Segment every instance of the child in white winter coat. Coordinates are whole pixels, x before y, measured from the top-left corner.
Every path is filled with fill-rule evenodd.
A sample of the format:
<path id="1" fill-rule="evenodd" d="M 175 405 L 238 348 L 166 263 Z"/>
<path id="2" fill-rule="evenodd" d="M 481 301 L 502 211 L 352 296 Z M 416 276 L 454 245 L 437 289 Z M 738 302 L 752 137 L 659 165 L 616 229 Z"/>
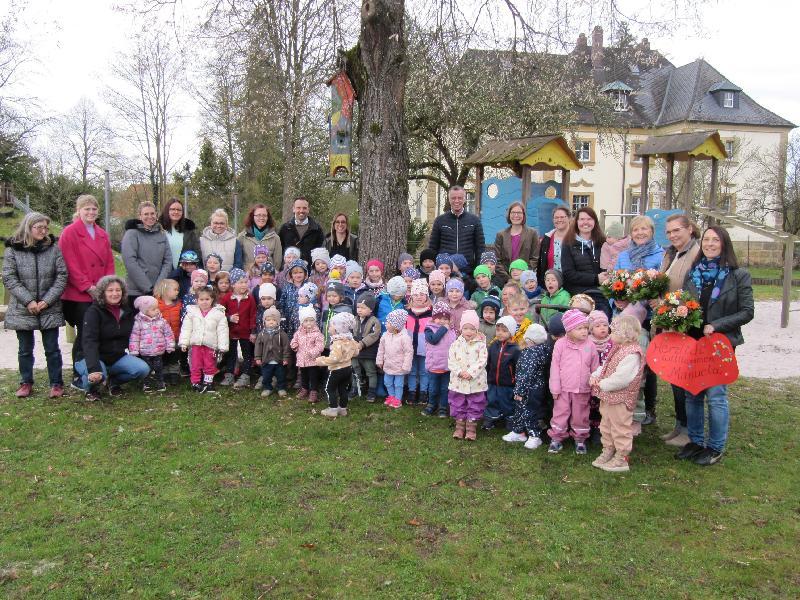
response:
<path id="1" fill-rule="evenodd" d="M 403 309 L 397 309 L 390 312 L 386 318 L 386 331 L 380 339 L 376 363 L 384 372 L 384 382 L 388 395 L 384 404 L 393 408 L 398 408 L 402 405 L 401 396 L 402 398 L 405 377 L 410 372 L 414 353 L 412 341 L 410 336 L 404 327 L 409 313 Z"/>
<path id="2" fill-rule="evenodd" d="M 229 337 L 228 326 L 224 307 L 215 304 L 215 292 L 208 287 L 197 292 L 196 305 L 189 306 L 182 324 L 179 340 L 179 345 L 183 351 L 190 350 L 190 380 L 195 391 L 201 393 L 215 393 L 213 386 L 213 377 L 218 372 L 217 363 L 218 357 L 229 349 Z"/>
<path id="3" fill-rule="evenodd" d="M 485 337 L 479 331 L 479 319 L 477 313 L 472 309 L 464 311 L 461 317 L 461 334 L 450 347 L 448 355 L 448 363 L 450 378 L 448 399 L 451 416 L 456 419 L 456 427 L 452 437 L 459 439 L 475 440 L 477 436 L 477 422 L 483 416 L 487 401 L 486 393 L 488 386 L 486 366 L 488 359 L 488 352 Z"/>
<path id="4" fill-rule="evenodd" d="M 137 355 L 151 367 L 151 374 L 143 381 L 143 389 L 144 393 L 155 392 L 161 392 L 166 390 L 163 369 L 163 357 L 165 353 L 172 353 L 175 349 L 175 338 L 171 327 L 161 314 L 155 297 L 147 295 L 138 297 L 134 303 L 134 307 L 139 311 L 134 318 L 134 322 L 129 341 L 129 354 Z"/>

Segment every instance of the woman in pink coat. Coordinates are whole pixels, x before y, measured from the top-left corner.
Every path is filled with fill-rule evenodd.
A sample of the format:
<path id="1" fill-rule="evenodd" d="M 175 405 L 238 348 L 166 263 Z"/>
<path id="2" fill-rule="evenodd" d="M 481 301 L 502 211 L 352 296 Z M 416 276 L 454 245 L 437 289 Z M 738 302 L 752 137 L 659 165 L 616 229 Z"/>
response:
<path id="1" fill-rule="evenodd" d="M 68 278 L 65 290 L 61 298 L 65 320 L 71 325 L 75 327 L 77 332 L 72 351 L 73 365 L 83 359 L 82 336 L 84 313 L 91 306 L 97 283 L 103 276 L 115 274 L 114 260 L 108 234 L 95 223 L 98 216 L 99 206 L 95 196 L 85 194 L 78 197 L 76 201 L 76 211 L 73 217 L 73 222 L 64 229 L 58 242 L 68 270 Z"/>

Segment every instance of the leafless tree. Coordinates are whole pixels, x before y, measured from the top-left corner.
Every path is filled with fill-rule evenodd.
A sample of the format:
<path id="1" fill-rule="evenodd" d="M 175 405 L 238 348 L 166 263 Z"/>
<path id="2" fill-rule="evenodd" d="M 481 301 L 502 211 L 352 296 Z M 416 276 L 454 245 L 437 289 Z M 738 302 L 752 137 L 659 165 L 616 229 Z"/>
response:
<path id="1" fill-rule="evenodd" d="M 99 113 L 95 104 L 89 99 L 84 97 L 65 115 L 56 122 L 56 137 L 60 142 L 66 155 L 65 160 L 78 180 L 84 185 L 90 182 L 96 182 L 104 169 L 117 161 L 114 150 L 114 136 L 106 119 Z"/>

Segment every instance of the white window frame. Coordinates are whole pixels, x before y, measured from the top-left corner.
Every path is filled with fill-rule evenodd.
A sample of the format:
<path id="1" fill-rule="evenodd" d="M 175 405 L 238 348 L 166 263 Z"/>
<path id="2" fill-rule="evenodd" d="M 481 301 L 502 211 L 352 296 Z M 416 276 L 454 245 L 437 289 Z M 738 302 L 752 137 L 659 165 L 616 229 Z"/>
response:
<path id="1" fill-rule="evenodd" d="M 572 208 L 573 214 L 581 208 L 586 207 L 591 207 L 591 196 L 588 194 L 572 194 Z M 582 203 L 579 205 L 576 204 L 576 200 L 580 198 L 585 198 L 585 203 Z"/>
<path id="2" fill-rule="evenodd" d="M 629 210 L 630 213 L 640 214 L 641 206 L 641 194 L 631 194 Z"/>
<path id="3" fill-rule="evenodd" d="M 627 111 L 629 107 L 629 93 L 623 90 L 617 90 L 615 100 L 614 110 L 618 112 Z"/>
<path id="4" fill-rule="evenodd" d="M 726 151 L 728 155 L 728 160 L 733 160 L 735 157 L 735 140 L 725 140 L 724 143 Z"/>
<path id="5" fill-rule="evenodd" d="M 735 93 L 731 91 L 723 91 L 723 108 L 734 108 Z"/>
<path id="6" fill-rule="evenodd" d="M 580 162 L 585 163 L 592 162 L 591 151 L 592 145 L 590 141 L 585 140 L 581 140 L 576 143 L 576 156 Z"/>

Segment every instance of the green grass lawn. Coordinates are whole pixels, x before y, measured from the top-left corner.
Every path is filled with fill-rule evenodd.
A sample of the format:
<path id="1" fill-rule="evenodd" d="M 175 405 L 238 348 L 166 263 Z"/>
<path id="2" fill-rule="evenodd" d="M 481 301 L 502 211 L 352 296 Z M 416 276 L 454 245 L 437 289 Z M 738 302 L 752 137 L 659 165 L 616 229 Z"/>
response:
<path id="1" fill-rule="evenodd" d="M 410 407 L 395 411 L 357 400 L 349 417 L 328 422 L 295 398 L 263 400 L 251 391 L 212 397 L 191 395 L 185 388 L 154 398 L 132 392 L 109 406 L 36 398 L 20 401 L 13 398 L 17 377 L 8 372 L 0 377 L 0 484 L 4 494 L 0 525 L 0 594 L 6 598 L 56 597 L 211 598 L 301 597 L 306 598 L 526 598 L 791 598 L 800 596 L 800 525 L 798 439 L 800 382 L 743 380 L 732 388 L 732 424 L 729 453 L 720 465 L 705 469 L 678 461 L 656 436 L 670 428 L 671 396 L 662 387 L 660 421 L 636 441 L 630 474 L 610 475 L 589 466 L 597 451 L 578 458 L 570 446 L 559 456 L 502 443 L 499 432 L 480 434 L 475 444 L 452 440 L 449 421 L 423 417 Z"/>

